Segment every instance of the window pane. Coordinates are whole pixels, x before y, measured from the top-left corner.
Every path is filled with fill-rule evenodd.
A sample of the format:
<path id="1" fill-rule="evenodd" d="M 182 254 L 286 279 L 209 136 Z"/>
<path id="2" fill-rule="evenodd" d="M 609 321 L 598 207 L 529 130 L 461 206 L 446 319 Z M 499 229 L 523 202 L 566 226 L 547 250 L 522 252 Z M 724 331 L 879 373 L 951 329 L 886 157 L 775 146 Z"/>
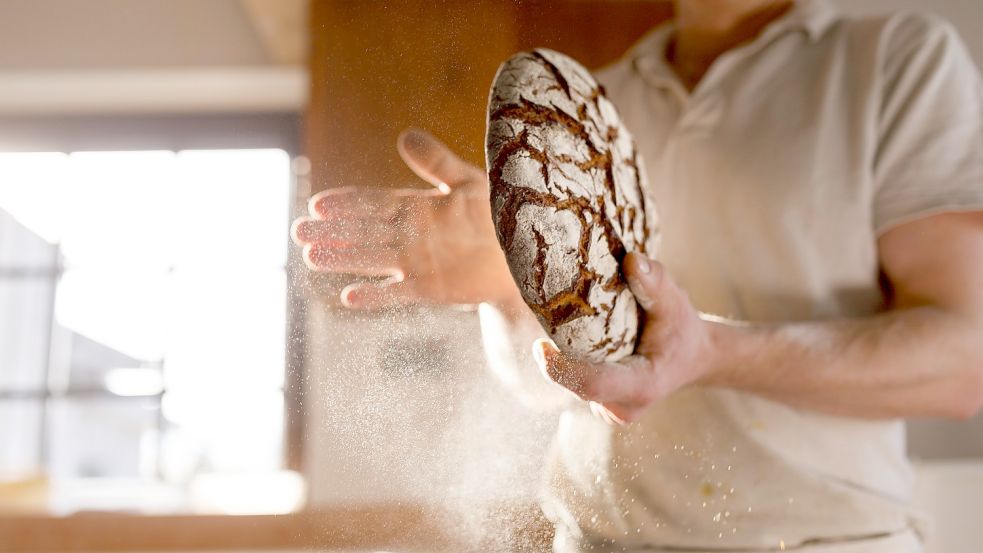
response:
<path id="1" fill-rule="evenodd" d="M 19 221 L 11 214 L 0 208 L 0 279 L 21 278 L 31 275 L 39 275 L 52 272 L 58 265 L 58 248 L 45 240 L 45 238 Z"/>
<path id="2" fill-rule="evenodd" d="M 29 477 L 40 473 L 40 440 L 42 403 L 41 399 L 31 400 L 7 399 L 0 402 L 0 474 L 0 481 Z"/>
<path id="3" fill-rule="evenodd" d="M 48 468 L 50 476 L 55 479 L 99 477 L 152 477 L 156 469 L 156 431 L 159 412 L 159 398 L 62 398 L 49 400 L 49 419 L 47 441 L 49 456 Z"/>
<path id="4" fill-rule="evenodd" d="M 162 404 L 163 416 L 168 425 L 162 445 L 162 472 L 169 480 L 182 481 L 195 472 L 242 472 L 275 470 L 282 466 L 284 413 L 283 394 L 275 390 L 252 389 L 240 383 L 228 383 L 224 390 L 206 389 L 182 392 L 169 392 L 164 395 Z"/>
<path id="5" fill-rule="evenodd" d="M 62 249 L 69 266 L 134 267 L 166 269 L 171 263 L 173 256 L 171 245 L 173 228 L 181 224 L 181 217 L 174 211 L 180 198 L 174 196 L 174 152 L 91 152 L 73 153 L 70 157 L 70 171 L 63 199 L 72 209 L 67 210 L 62 239 Z"/>
<path id="6" fill-rule="evenodd" d="M 230 386 L 260 387 L 279 387 L 283 384 L 285 359 L 286 278 L 283 269 L 254 270 L 233 272 L 178 269 L 173 276 L 173 299 L 170 312 L 169 345 L 164 365 L 166 387 L 171 390 L 211 389 L 224 396 L 223 390 Z"/>
<path id="7" fill-rule="evenodd" d="M 183 151 L 178 154 L 178 175 L 173 184 L 178 197 L 182 198 L 180 225 L 174 225 L 178 266 L 195 265 L 219 266 L 229 269 L 241 270 L 247 267 L 281 267 L 285 264 L 288 249 L 290 165 L 289 157 L 283 150 L 217 150 L 213 151 Z"/>
<path id="8" fill-rule="evenodd" d="M 0 153 L 0 209 L 8 213 L 28 230 L 50 243 L 57 243 L 63 231 L 63 224 L 72 205 L 64 201 L 68 169 L 68 156 L 61 153 Z"/>
<path id="9" fill-rule="evenodd" d="M 68 340 L 59 340 L 57 345 L 62 346 L 56 366 L 64 370 L 65 364 L 82 371 L 101 371 L 114 368 L 132 368 L 157 363 L 165 353 L 168 322 L 165 318 L 171 296 L 168 273 L 83 270 L 67 270 L 59 284 L 56 305 L 56 320 L 70 335 Z M 95 375 L 72 374 L 72 378 L 101 378 L 101 374 Z"/>
<path id="10" fill-rule="evenodd" d="M 22 279 L 0 279 L 0 390 L 43 390 L 50 335 L 50 321 L 54 295 L 54 281 L 46 278 L 26 278 Z"/>
<path id="11" fill-rule="evenodd" d="M 291 192 L 290 159 L 282 150 L 219 150 L 174 152 L 86 152 L 67 154 L 0 154 L 0 391 L 51 390 L 56 397 L 43 400 L 0 399 L 0 475 L 45 471 L 55 487 L 78 489 L 76 478 L 160 478 L 183 487 L 200 481 L 203 473 L 222 481 L 225 472 L 271 474 L 283 466 L 286 311 L 286 266 Z M 78 506 L 103 505 L 80 496 Z M 161 401 L 166 401 L 167 421 L 162 416 Z"/>

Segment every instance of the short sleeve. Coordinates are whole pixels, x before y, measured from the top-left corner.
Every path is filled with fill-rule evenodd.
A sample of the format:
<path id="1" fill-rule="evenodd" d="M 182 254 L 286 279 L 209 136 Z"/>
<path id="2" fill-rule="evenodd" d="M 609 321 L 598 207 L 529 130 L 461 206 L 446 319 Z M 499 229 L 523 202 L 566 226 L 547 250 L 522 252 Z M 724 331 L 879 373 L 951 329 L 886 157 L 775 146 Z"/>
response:
<path id="1" fill-rule="evenodd" d="M 873 169 L 874 177 L 873 220 L 878 234 L 896 225 L 928 215 L 952 211 L 983 210 L 983 81 L 963 42 L 950 24 L 937 18 L 917 15 L 907 15 L 892 19 L 884 35 L 877 131 L 877 145 Z"/>

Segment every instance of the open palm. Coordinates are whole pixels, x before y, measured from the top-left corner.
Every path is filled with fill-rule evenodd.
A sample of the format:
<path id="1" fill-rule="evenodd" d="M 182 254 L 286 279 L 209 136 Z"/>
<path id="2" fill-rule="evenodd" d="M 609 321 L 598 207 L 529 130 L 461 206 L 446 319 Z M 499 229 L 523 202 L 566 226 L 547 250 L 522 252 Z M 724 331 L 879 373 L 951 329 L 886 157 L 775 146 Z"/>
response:
<path id="1" fill-rule="evenodd" d="M 391 277 L 381 282 L 352 284 L 342 291 L 342 302 L 352 307 L 370 309 L 409 303 L 472 304 L 485 301 L 511 303 L 518 294 L 495 236 L 489 208 L 487 178 L 482 170 L 464 161 L 433 136 L 421 130 L 412 129 L 400 134 L 397 145 L 401 157 L 414 172 L 434 187 L 429 189 L 341 188 L 324 191 L 312 197 L 309 204 L 310 215 L 296 220 L 292 230 L 293 239 L 304 248 L 304 260 L 311 269 L 322 272 Z"/>

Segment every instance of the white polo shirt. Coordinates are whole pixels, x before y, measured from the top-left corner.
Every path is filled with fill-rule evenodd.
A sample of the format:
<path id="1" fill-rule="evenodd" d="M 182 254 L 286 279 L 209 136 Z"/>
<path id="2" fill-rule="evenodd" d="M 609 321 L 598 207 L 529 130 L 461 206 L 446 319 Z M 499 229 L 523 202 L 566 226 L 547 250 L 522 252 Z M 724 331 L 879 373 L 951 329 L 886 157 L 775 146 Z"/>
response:
<path id="1" fill-rule="evenodd" d="M 952 26 L 934 17 L 909 14 L 867 19 L 841 19 L 823 2 L 800 2 L 752 42 L 719 57 L 693 92 L 687 93 L 663 58 L 672 29 L 671 23 L 654 30 L 615 65 L 599 76 L 635 135 L 645 160 L 662 232 L 661 259 L 701 311 L 749 321 L 792 321 L 869 316 L 885 308 L 878 282 L 877 236 L 892 226 L 937 212 L 983 209 L 983 90 L 978 72 Z M 735 390 L 688 388 L 653 407 L 639 423 L 613 429 L 581 408 L 563 414 L 550 470 L 547 512 L 558 524 L 557 551 L 850 551 L 902 553 L 921 550 L 914 531 L 918 521 L 909 504 L 913 476 L 906 458 L 903 422 L 843 418 L 798 409 Z"/>

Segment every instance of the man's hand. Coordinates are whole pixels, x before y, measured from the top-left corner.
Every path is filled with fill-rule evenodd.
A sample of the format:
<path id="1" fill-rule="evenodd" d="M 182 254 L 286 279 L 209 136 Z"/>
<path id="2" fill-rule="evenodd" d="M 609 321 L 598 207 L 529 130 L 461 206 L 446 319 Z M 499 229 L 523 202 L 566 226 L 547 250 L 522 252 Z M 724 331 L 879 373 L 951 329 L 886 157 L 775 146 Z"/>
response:
<path id="1" fill-rule="evenodd" d="M 678 287 L 661 264 L 636 254 L 629 254 L 622 265 L 629 285 L 645 314 L 642 332 L 635 354 L 615 363 L 593 363 L 559 351 L 547 340 L 539 340 L 534 345 L 534 355 L 547 376 L 589 402 L 593 411 L 610 422 L 625 423 L 637 420 L 648 406 L 675 391 L 704 377 L 712 367 L 713 347 L 708 322 L 703 321 L 683 290 Z"/>
<path id="2" fill-rule="evenodd" d="M 421 130 L 412 129 L 400 134 L 396 147 L 404 161 L 418 176 L 433 185 L 433 189 L 367 189 L 343 188 L 324 191 L 312 197 L 309 203 L 310 216 L 296 220 L 291 233 L 296 243 L 304 247 L 303 258 L 310 269 L 322 272 L 391 277 L 382 282 L 349 285 L 342 292 L 342 303 L 353 308 L 371 309 L 410 303 L 475 304 L 485 301 L 510 304 L 518 294 L 495 236 L 489 208 L 487 179 L 483 171 L 459 158 L 433 136 Z"/>
<path id="3" fill-rule="evenodd" d="M 628 256 L 624 267 L 631 289 L 647 313 L 637 353 L 618 363 L 592 364 L 558 352 L 547 343 L 537 343 L 534 351 L 548 376 L 591 403 L 595 412 L 614 422 L 628 422 L 639 418 L 646 406 L 691 383 L 737 389 L 801 408 L 850 417 L 885 419 L 927 416 L 961 419 L 973 416 L 983 408 L 983 289 L 978 284 L 983 278 L 983 211 L 933 215 L 902 224 L 884 233 L 878 241 L 881 264 L 894 292 L 888 310 L 864 317 L 795 322 L 733 324 L 699 315 L 658 263 L 650 262 L 651 272 L 643 272 L 638 257 Z"/>

